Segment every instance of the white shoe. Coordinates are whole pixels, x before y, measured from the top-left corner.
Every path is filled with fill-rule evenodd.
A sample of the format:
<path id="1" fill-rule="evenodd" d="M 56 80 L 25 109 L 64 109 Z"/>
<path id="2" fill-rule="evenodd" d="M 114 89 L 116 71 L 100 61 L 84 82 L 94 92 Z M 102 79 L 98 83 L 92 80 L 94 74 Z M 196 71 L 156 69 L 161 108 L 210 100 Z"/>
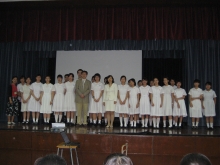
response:
<path id="1" fill-rule="evenodd" d="M 156 127 L 159 128 L 159 125 Z"/>
<path id="2" fill-rule="evenodd" d="M 147 128 L 148 127 L 146 123 L 145 127 Z"/>
<path id="3" fill-rule="evenodd" d="M 121 127 L 123 127 L 122 123 L 120 126 Z"/>
<path id="4" fill-rule="evenodd" d="M 170 125 L 169 128 L 172 128 L 172 125 Z"/>
<path id="5" fill-rule="evenodd" d="M 166 128 L 166 125 L 163 125 L 163 128 Z"/>
<path id="6" fill-rule="evenodd" d="M 8 122 L 8 125 L 11 125 L 11 122 Z"/>
<path id="7" fill-rule="evenodd" d="M 13 125 L 15 125 L 15 123 L 13 122 L 10 123 Z"/>

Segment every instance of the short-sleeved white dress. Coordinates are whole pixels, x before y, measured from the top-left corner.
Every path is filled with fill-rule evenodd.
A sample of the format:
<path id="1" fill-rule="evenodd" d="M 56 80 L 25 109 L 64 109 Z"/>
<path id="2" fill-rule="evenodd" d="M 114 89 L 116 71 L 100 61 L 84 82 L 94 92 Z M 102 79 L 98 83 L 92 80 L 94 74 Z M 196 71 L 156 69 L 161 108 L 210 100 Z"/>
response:
<path id="1" fill-rule="evenodd" d="M 125 103 L 126 104 L 121 105 L 119 100 L 117 101 L 116 108 L 116 112 L 118 113 L 127 114 L 129 113 L 128 102 L 128 98 Z M 126 83 L 125 85 L 118 85 L 118 90 L 121 101 L 123 102 L 125 99 L 126 98 L 129 87 Z"/>
<path id="2" fill-rule="evenodd" d="M 23 95 L 24 100 L 26 100 L 30 95 L 30 85 L 23 84 L 25 85 L 21 86 L 20 91 Z M 23 99 L 21 105 L 21 112 L 25 112 L 28 111 L 28 105 L 30 101 L 30 98 L 27 103 L 23 103 Z"/>
<path id="3" fill-rule="evenodd" d="M 189 107 L 190 113 L 190 117 L 197 118 L 202 118 L 202 109 L 201 100 L 197 99 L 192 101 L 193 107 Z M 201 96 L 199 95 L 203 95 L 203 93 L 202 89 L 198 88 L 199 89 L 191 88 L 189 92 L 189 96 L 190 94 L 192 98 L 199 97 Z"/>
<path id="4" fill-rule="evenodd" d="M 76 111 L 75 98 L 75 84 L 74 80 L 73 82 L 69 82 L 69 81 L 65 83 L 66 92 L 64 100 L 64 111 Z"/>
<path id="5" fill-rule="evenodd" d="M 162 110 L 163 108 L 163 114 L 164 112 L 163 116 L 172 116 L 173 112 L 172 111 L 172 95 L 174 92 L 174 90 L 172 86 L 169 85 L 161 87 L 163 88 L 164 96 L 163 101 L 163 105 Z"/>
<path id="6" fill-rule="evenodd" d="M 140 107 L 136 108 L 138 101 L 137 95 L 140 93 L 140 89 L 139 91 L 138 87 L 134 86 L 135 87 L 130 87 L 128 88 L 129 96 L 129 106 L 130 104 L 129 113 L 131 115 L 137 114 L 141 113 L 139 112 L 139 108 Z"/>
<path id="7" fill-rule="evenodd" d="M 187 115 L 186 107 L 185 102 L 185 100 L 183 99 L 179 100 L 178 101 L 178 102 L 180 106 L 180 108 L 178 108 L 178 105 L 176 101 L 174 101 L 173 116 L 177 116 L 179 117 L 181 116 L 186 117 Z M 176 98 L 180 98 L 187 95 L 184 89 L 180 88 L 177 88 L 176 90 L 175 88 L 174 95 Z"/>
<path id="8" fill-rule="evenodd" d="M 146 85 L 148 86 L 143 87 L 145 86 L 141 86 L 139 89 L 141 94 L 140 103 L 140 108 L 139 106 L 140 111 L 140 115 L 149 115 L 151 114 L 150 109 L 150 103 L 149 94 L 150 86 Z"/>
<path id="9" fill-rule="evenodd" d="M 162 116 L 164 115 L 162 107 L 160 107 L 161 101 L 161 94 L 165 93 L 163 92 L 163 88 L 160 86 L 152 86 L 149 91 L 149 93 L 153 94 L 152 100 L 154 104 L 154 106 L 151 105 L 151 116 Z"/>
<path id="10" fill-rule="evenodd" d="M 31 96 L 28 106 L 28 110 L 34 112 L 40 112 L 40 106 L 41 108 L 40 102 L 35 100 L 36 99 L 32 96 Z M 35 82 L 31 84 L 30 88 L 33 92 L 36 97 L 38 98 L 40 97 L 41 87 L 42 89 L 42 84 L 40 81 L 39 83 Z"/>
<path id="11" fill-rule="evenodd" d="M 48 114 L 52 113 L 52 104 L 50 104 L 51 100 L 51 95 L 53 91 L 55 91 L 54 85 L 50 83 L 51 84 L 45 84 L 47 83 L 43 84 L 41 90 L 43 93 L 42 99 L 41 100 L 41 104 L 40 113 L 44 113 Z"/>
<path id="12" fill-rule="evenodd" d="M 215 108 L 215 104 L 213 99 L 217 97 L 215 91 L 211 89 L 209 91 L 205 90 L 203 91 L 203 95 L 204 99 L 203 104 L 205 108 L 203 111 L 204 116 L 210 116 L 210 117 L 212 116 L 216 116 Z"/>
<path id="13" fill-rule="evenodd" d="M 89 109 L 89 113 L 103 113 L 103 97 L 100 98 L 99 102 L 95 102 L 93 98 L 91 96 L 90 100 Z M 100 95 L 100 93 L 104 90 L 104 86 L 101 82 L 95 83 L 97 82 L 93 82 L 91 86 L 91 90 L 94 91 L 94 95 L 95 99 L 98 99 Z"/>
<path id="14" fill-rule="evenodd" d="M 53 102 L 52 111 L 57 112 L 64 112 L 64 100 L 65 84 L 63 83 L 56 83 L 54 86 L 55 90 L 55 94 Z"/>

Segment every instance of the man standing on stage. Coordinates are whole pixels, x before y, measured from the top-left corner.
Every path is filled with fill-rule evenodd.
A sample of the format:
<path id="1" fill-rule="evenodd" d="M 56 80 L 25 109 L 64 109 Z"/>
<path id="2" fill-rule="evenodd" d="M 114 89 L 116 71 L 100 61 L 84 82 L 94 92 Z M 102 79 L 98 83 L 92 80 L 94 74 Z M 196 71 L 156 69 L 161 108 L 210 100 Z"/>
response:
<path id="1" fill-rule="evenodd" d="M 76 96 L 75 98 L 77 114 L 77 124 L 82 125 L 87 125 L 87 117 L 89 101 L 89 95 L 91 88 L 91 83 L 90 81 L 86 79 L 88 74 L 88 72 L 86 71 L 82 71 L 81 75 L 81 79 L 79 79 L 76 81 L 75 90 L 76 90 L 75 95 Z"/>

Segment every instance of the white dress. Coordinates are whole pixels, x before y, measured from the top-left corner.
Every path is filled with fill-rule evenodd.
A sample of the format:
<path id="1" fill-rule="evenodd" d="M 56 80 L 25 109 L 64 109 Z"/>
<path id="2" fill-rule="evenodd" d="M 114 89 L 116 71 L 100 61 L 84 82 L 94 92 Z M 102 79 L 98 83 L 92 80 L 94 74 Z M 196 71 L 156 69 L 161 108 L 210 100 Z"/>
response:
<path id="1" fill-rule="evenodd" d="M 161 94 L 165 93 L 163 92 L 163 88 L 160 86 L 152 86 L 149 91 L 149 93 L 153 94 L 152 100 L 154 104 L 154 106 L 151 105 L 151 116 L 162 116 L 164 115 L 163 110 L 160 106 L 161 102 Z"/>
<path id="2" fill-rule="evenodd" d="M 202 109 L 201 100 L 197 99 L 192 101 L 193 107 L 189 107 L 190 113 L 190 117 L 197 118 L 202 118 Z M 203 95 L 203 93 L 202 89 L 198 88 L 199 89 L 191 88 L 189 92 L 189 96 L 190 94 L 192 98 L 199 97 L 202 95 Z"/>
<path id="3" fill-rule="evenodd" d="M 24 100 L 26 100 L 30 95 L 30 84 L 28 87 L 25 83 L 25 85 L 21 86 L 20 91 L 23 95 Z M 21 112 L 25 112 L 28 111 L 28 106 L 30 99 L 29 99 L 27 103 L 23 103 L 23 102 L 22 100 L 21 107 Z"/>
<path id="4" fill-rule="evenodd" d="M 179 100 L 178 101 L 178 102 L 180 106 L 180 107 L 179 109 L 176 101 L 174 101 L 173 116 L 177 116 L 179 117 L 181 116 L 186 117 L 187 115 L 186 107 L 185 102 L 185 100 L 183 99 Z M 174 95 L 176 98 L 180 98 L 187 95 L 184 89 L 180 88 L 177 88 L 176 90 L 175 88 Z"/>
<path id="5" fill-rule="evenodd" d="M 75 92 L 74 94 L 75 90 L 75 84 L 74 80 L 73 82 L 69 82 L 69 81 L 65 83 L 66 93 L 64 99 L 64 112 L 67 111 L 76 111 L 75 98 Z"/>
<path id="6" fill-rule="evenodd" d="M 116 108 L 116 112 L 119 113 L 128 114 L 129 112 L 128 104 L 128 100 L 127 98 L 125 104 L 121 105 L 119 100 L 117 101 Z M 129 87 L 126 83 L 125 85 L 118 85 L 118 90 L 121 101 L 123 102 L 126 97 Z"/>
<path id="7" fill-rule="evenodd" d="M 147 85 L 146 87 L 142 86 L 139 88 L 141 94 L 140 103 L 140 109 L 139 107 L 140 111 L 140 115 L 150 115 L 150 101 L 149 94 L 150 86 Z"/>
<path id="8" fill-rule="evenodd" d="M 29 111 L 36 112 L 40 112 L 40 108 L 41 106 L 39 101 L 36 101 L 34 97 L 32 95 L 29 101 L 28 108 Z M 42 83 L 41 82 L 39 83 L 35 82 L 31 84 L 30 89 L 33 90 L 33 95 L 34 93 L 35 97 L 39 98 L 40 96 L 40 92 L 42 87 Z"/>
<path id="9" fill-rule="evenodd" d="M 168 85 L 169 86 L 163 86 L 162 89 L 163 87 L 164 96 L 163 101 L 163 105 L 162 110 L 163 108 L 163 114 L 164 112 L 163 116 L 172 116 L 173 112 L 172 111 L 172 95 L 174 92 L 174 90 L 172 86 Z"/>
<path id="10" fill-rule="evenodd" d="M 215 91 L 211 89 L 210 90 L 210 91 L 205 90 L 203 91 L 203 95 L 204 99 L 203 104 L 205 108 L 203 111 L 204 116 L 208 116 L 206 117 L 212 116 L 216 116 L 215 108 L 215 104 L 213 99 L 217 97 Z"/>
<path id="11" fill-rule="evenodd" d="M 61 83 L 56 83 L 54 86 L 55 90 L 55 94 L 53 102 L 52 111 L 57 112 L 64 112 L 64 96 L 65 88 L 65 84 L 63 83 L 59 84 Z"/>
<path id="12" fill-rule="evenodd" d="M 141 113 L 139 112 L 139 108 L 140 107 L 136 108 L 138 101 L 137 95 L 140 93 L 140 89 L 139 91 L 138 87 L 134 86 L 135 87 L 130 87 L 128 88 L 129 96 L 129 106 L 130 104 L 129 113 L 131 115 L 137 114 Z"/>
<path id="13" fill-rule="evenodd" d="M 176 85 L 172 86 L 171 86 L 174 90 L 178 88 L 177 87 Z"/>
<path id="14" fill-rule="evenodd" d="M 22 85 L 20 82 L 17 86 L 17 91 L 21 92 L 22 87 L 26 84 Z M 18 96 L 19 103 L 20 102 L 22 101 L 20 96 Z"/>
<path id="15" fill-rule="evenodd" d="M 100 102 L 95 102 L 93 98 L 92 97 L 91 95 L 90 101 L 89 112 L 92 113 L 103 113 L 103 98 L 101 97 L 99 101 Z M 100 82 L 96 83 L 97 82 L 93 82 L 91 86 L 91 89 L 94 93 L 94 98 L 97 99 L 99 98 L 100 94 L 104 89 L 104 85 Z"/>
<path id="16" fill-rule="evenodd" d="M 118 90 L 117 88 L 117 84 L 113 83 L 110 88 L 109 84 L 106 84 L 105 87 L 103 95 L 103 102 L 105 102 L 105 111 L 115 111 L 116 104 L 114 104 L 114 101 L 117 101 L 117 94 Z"/>
<path id="17" fill-rule="evenodd" d="M 54 85 L 50 83 L 51 84 L 45 84 L 47 83 L 43 84 L 41 90 L 43 93 L 42 99 L 41 100 L 41 104 L 40 113 L 44 113 L 48 114 L 52 113 L 52 104 L 50 104 L 51 100 L 51 95 L 54 90 L 55 92 Z"/>

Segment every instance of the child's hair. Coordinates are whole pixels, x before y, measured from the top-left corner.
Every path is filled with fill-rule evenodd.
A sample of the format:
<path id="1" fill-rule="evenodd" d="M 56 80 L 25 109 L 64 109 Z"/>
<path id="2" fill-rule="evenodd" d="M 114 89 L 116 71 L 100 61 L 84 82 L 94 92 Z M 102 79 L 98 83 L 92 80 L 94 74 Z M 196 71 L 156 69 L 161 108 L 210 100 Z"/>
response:
<path id="1" fill-rule="evenodd" d="M 134 86 L 136 86 L 136 82 L 134 78 L 131 78 L 128 82 L 130 83 L 131 80 L 134 84 Z"/>
<path id="2" fill-rule="evenodd" d="M 200 83 L 200 80 L 199 79 L 195 79 L 193 83 Z"/>
<path id="3" fill-rule="evenodd" d="M 143 77 L 142 80 L 143 82 L 143 80 L 148 81 L 146 77 Z"/>
<path id="4" fill-rule="evenodd" d="M 208 81 L 208 82 L 205 83 L 205 85 L 208 85 L 212 86 L 212 83 Z"/>
<path id="5" fill-rule="evenodd" d="M 164 76 L 163 79 L 165 79 L 169 80 L 170 79 L 166 76 Z"/>
<path id="6" fill-rule="evenodd" d="M 122 75 L 120 78 L 120 80 L 123 78 L 125 78 L 126 81 L 126 76 Z"/>
<path id="7" fill-rule="evenodd" d="M 57 78 L 61 78 L 62 80 L 63 76 L 59 74 L 57 77 Z M 66 76 L 66 75 L 65 74 L 65 76 Z"/>

